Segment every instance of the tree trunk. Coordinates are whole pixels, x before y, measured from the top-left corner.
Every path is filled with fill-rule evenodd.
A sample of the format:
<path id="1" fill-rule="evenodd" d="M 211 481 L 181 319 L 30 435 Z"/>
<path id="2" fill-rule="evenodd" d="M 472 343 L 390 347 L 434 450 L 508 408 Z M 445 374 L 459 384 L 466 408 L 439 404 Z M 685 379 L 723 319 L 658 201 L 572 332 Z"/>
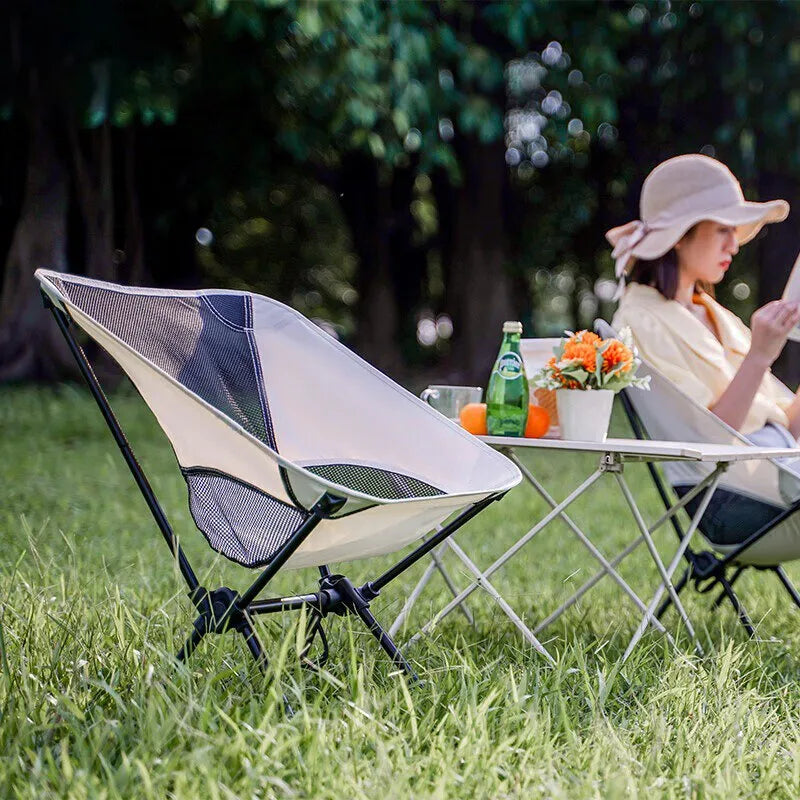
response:
<path id="1" fill-rule="evenodd" d="M 124 264 L 122 271 L 125 282 L 135 286 L 145 284 L 148 276 L 144 260 L 144 229 L 141 213 L 136 175 L 135 145 L 136 141 L 135 131 L 132 127 L 124 131 L 124 175 L 125 197 Z"/>
<path id="2" fill-rule="evenodd" d="M 354 248 L 359 259 L 357 286 L 359 294 L 355 348 L 364 358 L 383 371 L 396 376 L 403 363 L 397 341 L 398 323 L 398 310 L 392 278 L 390 232 L 390 204 L 389 187 L 381 185 L 378 165 L 375 160 L 361 154 L 353 154 L 344 161 L 340 197 L 342 206 L 353 236 Z"/>
<path id="3" fill-rule="evenodd" d="M 791 209 L 788 219 L 782 224 L 770 225 L 767 231 L 762 233 L 760 242 L 758 283 L 759 287 L 759 306 L 772 300 L 780 298 L 793 263 L 800 249 L 800 198 L 796 181 L 790 175 L 766 171 L 761 171 L 759 178 L 759 197 L 765 199 L 784 198 L 789 201 Z M 782 353 L 773 366 L 773 373 L 793 388 L 800 382 L 800 344 L 788 341 Z"/>
<path id="4" fill-rule="evenodd" d="M 486 145 L 472 139 L 460 142 L 459 160 L 464 174 L 463 184 L 456 190 L 452 219 L 452 261 L 447 270 L 447 305 L 451 312 L 454 324 L 454 365 L 467 381 L 486 382 L 500 343 L 503 320 L 514 318 L 516 304 L 512 300 L 511 282 L 506 269 L 506 235 L 503 203 L 508 175 L 504 160 L 504 144 L 502 140 Z"/>
<path id="5" fill-rule="evenodd" d="M 114 203 L 111 129 L 109 123 L 83 133 L 88 142 L 88 158 L 85 154 L 80 142 L 80 134 L 74 121 L 69 122 L 69 136 L 77 197 L 85 230 L 84 243 L 85 252 L 84 263 L 84 274 L 103 280 L 115 281 L 118 277 L 114 254 Z"/>
<path id="6" fill-rule="evenodd" d="M 389 252 L 394 300 L 396 305 L 397 327 L 395 338 L 398 348 L 416 348 L 417 314 L 422 298 L 424 281 L 427 271 L 427 245 L 416 242 L 417 223 L 411 209 L 414 198 L 414 186 L 417 170 L 415 164 L 404 168 L 395 168 L 392 173 L 391 198 L 391 215 L 389 221 Z M 398 352 L 395 357 L 402 357 L 402 352 Z"/>
<path id="7" fill-rule="evenodd" d="M 75 366 L 58 330 L 44 310 L 33 272 L 38 267 L 66 271 L 68 192 L 68 171 L 57 151 L 53 135 L 53 116 L 36 97 L 31 104 L 27 173 L 22 205 L 7 258 L 0 302 L 0 382 L 22 380 L 49 380 L 75 374 Z"/>

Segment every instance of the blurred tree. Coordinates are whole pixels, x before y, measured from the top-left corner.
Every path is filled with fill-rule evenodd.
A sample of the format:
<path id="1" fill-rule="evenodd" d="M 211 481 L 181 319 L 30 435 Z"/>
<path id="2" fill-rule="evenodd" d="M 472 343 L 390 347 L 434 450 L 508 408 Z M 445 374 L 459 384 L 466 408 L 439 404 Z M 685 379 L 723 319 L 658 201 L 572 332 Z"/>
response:
<path id="1" fill-rule="evenodd" d="M 796 197 L 800 167 L 797 84 L 800 52 L 793 38 L 800 13 L 798 3 L 622 2 L 532 2 L 241 0 L 184 0 L 63 4 L 33 0 L 0 13 L 0 34 L 8 45 L 0 59 L 0 136 L 3 140 L 0 249 L 7 251 L 0 302 L 0 378 L 56 375 L 59 357 L 29 275 L 37 263 L 133 282 L 144 279 L 146 245 L 153 282 L 177 284 L 206 280 L 259 288 L 333 323 L 372 361 L 393 372 L 424 354 L 416 339 L 420 314 L 453 318 L 454 343 L 433 333 L 428 352 L 449 357 L 442 369 L 471 381 L 485 378 L 504 317 L 521 315 L 538 335 L 589 322 L 605 306 L 612 265 L 602 232 L 636 214 L 640 181 L 661 158 L 699 150 L 720 156 L 742 178 L 750 195 Z M 797 246 L 797 226 L 782 225 L 745 252 L 720 296 L 740 312 L 779 291 Z"/>
<path id="2" fill-rule="evenodd" d="M 527 308 L 529 300 L 514 290 L 525 283 L 510 270 L 515 242 L 522 230 L 521 199 L 512 192 L 507 161 L 506 113 L 509 100 L 507 66 L 517 54 L 545 48 L 549 37 L 572 30 L 592 32 L 597 15 L 594 3 L 578 2 L 569 5 L 527 2 L 508 3 L 443 1 L 435 3 L 285 4 L 287 12 L 296 16 L 282 49 L 287 65 L 276 93 L 288 112 L 279 138 L 298 161 L 314 164 L 341 198 L 359 260 L 358 348 L 371 360 L 391 370 L 401 362 L 402 321 L 412 320 L 423 299 L 426 270 L 434 247 L 443 275 L 444 296 L 439 301 L 455 322 L 454 368 L 470 380 L 483 376 L 493 357 L 502 320 Z M 413 212 L 415 173 L 432 174 L 438 235 L 422 242 Z M 563 118 L 546 133 L 564 154 L 588 148 L 588 139 L 572 136 Z M 609 106 L 591 90 L 580 99 L 590 123 Z M 606 61 L 615 64 L 612 48 L 608 44 L 588 67 L 599 71 Z M 546 95 L 538 78 L 527 88 L 541 104 Z"/>
<path id="3" fill-rule="evenodd" d="M 137 197 L 132 136 L 115 137 L 111 125 L 124 126 L 138 116 L 172 122 L 175 102 L 171 67 L 184 40 L 175 35 L 181 20 L 167 8 L 150 5 L 136 11 L 121 2 L 100 4 L 82 2 L 66 5 L 50 0 L 13 3 L 3 21 L 5 44 L 1 63 L 2 115 L 26 131 L 24 185 L 4 267 L 0 314 L 0 380 L 56 377 L 71 367 L 63 345 L 37 307 L 41 308 L 31 272 L 38 265 L 65 270 L 72 255 L 84 263 L 83 272 L 102 278 L 115 278 L 128 248 L 127 278 L 135 280 L 142 271 L 141 225 Z M 118 138 L 124 166 L 118 172 L 124 188 L 114 192 L 113 138 Z M 84 233 L 79 241 L 71 241 L 68 235 L 72 196 Z"/>

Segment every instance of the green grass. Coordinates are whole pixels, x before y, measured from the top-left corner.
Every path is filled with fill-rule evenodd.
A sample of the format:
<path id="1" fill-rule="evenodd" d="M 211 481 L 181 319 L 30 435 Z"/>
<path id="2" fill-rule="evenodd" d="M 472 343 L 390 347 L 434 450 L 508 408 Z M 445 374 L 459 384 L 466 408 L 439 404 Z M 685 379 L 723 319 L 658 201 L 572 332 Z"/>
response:
<path id="1" fill-rule="evenodd" d="M 85 390 L 6 389 L 0 392 L 0 795 L 10 797 L 297 798 L 492 797 L 800 797 L 799 614 L 785 603 L 774 578 L 756 573 L 740 580 L 741 592 L 759 626 L 760 640 L 747 640 L 729 609 L 712 615 L 707 598 L 689 594 L 686 605 L 710 651 L 698 659 L 682 632 L 678 654 L 656 633 L 648 634 L 621 670 L 618 661 L 640 617 L 611 581 L 603 581 L 546 633 L 559 665 L 552 669 L 529 647 L 485 593 L 471 599 L 477 630 L 455 613 L 407 653 L 426 683 L 408 688 L 360 626 L 334 616 L 327 623 L 333 653 L 324 673 L 316 675 L 298 669 L 296 614 L 258 621 L 273 666 L 265 678 L 254 668 L 240 639 L 230 635 L 206 639 L 185 668 L 172 660 L 193 619 L 185 590 L 126 467 Z M 191 520 L 172 452 L 138 397 L 124 391 L 113 399 L 123 425 L 204 584 L 243 588 L 252 576 L 210 552 Z M 497 576 L 497 587 L 530 623 L 541 618 L 593 571 L 594 561 L 561 522 L 547 529 Z M 519 487 L 468 525 L 458 537 L 477 563 L 486 566 L 545 510 L 529 488 Z M 603 480 L 573 513 L 607 555 L 630 540 L 634 531 L 617 488 Z M 593 460 L 549 455 L 530 460 L 535 472 L 560 499 L 586 475 Z M 388 625 L 423 568 L 419 564 L 373 603 L 375 614 Z M 413 613 L 401 643 L 448 599 L 447 592 L 436 578 Z M 642 547 L 622 569 L 634 588 L 647 598 L 656 574 Z M 313 570 L 285 573 L 272 588 L 277 593 L 310 590 L 317 582 Z M 651 518 L 659 510 L 641 467 L 626 472 Z M 345 565 L 355 580 L 374 576 L 391 558 Z M 287 719 L 279 697 L 285 690 L 298 713 Z M 666 552 L 674 544 L 667 530 L 659 535 Z M 463 568 L 450 562 L 458 581 L 467 583 Z M 665 621 L 672 631 L 680 631 L 672 611 Z"/>

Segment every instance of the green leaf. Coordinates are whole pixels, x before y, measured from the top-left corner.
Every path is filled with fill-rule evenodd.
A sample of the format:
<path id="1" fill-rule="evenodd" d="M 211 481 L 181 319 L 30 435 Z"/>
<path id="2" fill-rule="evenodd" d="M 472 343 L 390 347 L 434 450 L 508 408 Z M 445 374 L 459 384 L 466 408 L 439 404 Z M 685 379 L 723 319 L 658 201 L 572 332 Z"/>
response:
<path id="1" fill-rule="evenodd" d="M 384 143 L 380 135 L 374 132 L 370 132 L 367 139 L 370 151 L 375 159 L 381 159 L 384 157 L 386 150 Z"/>
<path id="2" fill-rule="evenodd" d="M 314 5 L 304 3 L 300 7 L 297 14 L 297 22 L 308 37 L 312 39 L 318 38 L 323 29 L 323 22 L 318 10 Z"/>
<path id="3" fill-rule="evenodd" d="M 395 130 L 399 136 L 403 137 L 408 131 L 410 127 L 410 124 L 408 116 L 404 110 L 397 108 L 392 111 L 392 118 Z"/>

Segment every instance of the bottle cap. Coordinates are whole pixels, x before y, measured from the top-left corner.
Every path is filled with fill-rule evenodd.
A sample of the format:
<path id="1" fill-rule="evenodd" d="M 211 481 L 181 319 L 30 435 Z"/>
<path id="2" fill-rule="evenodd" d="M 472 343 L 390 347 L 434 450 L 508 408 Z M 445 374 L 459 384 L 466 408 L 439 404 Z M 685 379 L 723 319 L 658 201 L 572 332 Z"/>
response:
<path id="1" fill-rule="evenodd" d="M 503 333 L 512 333 L 521 334 L 523 330 L 521 321 L 506 321 L 503 325 Z"/>

